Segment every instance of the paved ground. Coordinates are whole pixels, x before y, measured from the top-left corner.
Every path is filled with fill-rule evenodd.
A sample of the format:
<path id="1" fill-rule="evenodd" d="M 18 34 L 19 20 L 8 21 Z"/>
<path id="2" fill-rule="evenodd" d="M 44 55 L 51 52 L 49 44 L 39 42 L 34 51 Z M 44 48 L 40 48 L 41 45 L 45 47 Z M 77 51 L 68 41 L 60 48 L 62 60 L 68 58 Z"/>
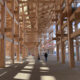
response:
<path id="1" fill-rule="evenodd" d="M 64 65 L 60 63 L 56 63 L 56 58 L 54 56 L 50 55 L 49 54 L 49 58 L 47 64 L 44 60 L 44 57 L 40 58 L 43 60 L 39 61 L 35 61 L 33 57 L 31 56 L 29 56 L 26 60 L 26 61 L 19 63 L 15 63 L 17 64 L 11 65 L 11 66 L 4 69 L 0 69 L 0 80 L 80 80 L 80 63 L 77 63 L 78 66 L 76 68 L 72 69 L 71 70 L 68 63 L 67 63 Z"/>

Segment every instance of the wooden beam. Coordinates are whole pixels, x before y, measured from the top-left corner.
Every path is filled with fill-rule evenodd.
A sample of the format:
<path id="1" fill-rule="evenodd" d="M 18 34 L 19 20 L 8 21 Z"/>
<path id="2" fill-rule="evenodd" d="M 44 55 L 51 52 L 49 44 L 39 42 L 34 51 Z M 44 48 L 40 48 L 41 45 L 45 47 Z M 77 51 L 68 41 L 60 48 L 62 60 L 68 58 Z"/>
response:
<path id="1" fill-rule="evenodd" d="M 21 60 L 20 59 L 20 53 L 19 50 L 20 52 L 19 48 L 20 48 L 18 44 L 17 46 L 17 61 Z"/>
<path id="2" fill-rule="evenodd" d="M 7 12 L 8 12 L 11 17 L 13 17 L 13 14 L 12 13 L 7 6 L 8 5 L 4 5 L 7 7 L 5 7 Z"/>
<path id="3" fill-rule="evenodd" d="M 6 21 L 5 23 L 6 19 L 5 21 L 6 18 L 5 5 L 6 4 L 2 5 L 1 6 L 1 33 L 3 36 L 2 40 L 1 38 L 0 41 L 0 68 L 4 68 L 5 66 L 5 44 L 4 33 L 5 35 L 4 29 L 6 26 L 5 27 Z"/>
<path id="4" fill-rule="evenodd" d="M 12 29 L 11 28 L 7 28 L 6 26 L 5 31 L 6 32 L 12 32 Z"/>
<path id="5" fill-rule="evenodd" d="M 70 21 L 70 17 L 71 13 L 70 9 L 69 0 L 67 0 L 67 11 L 68 15 L 67 13 L 68 20 L 67 18 L 68 26 L 68 41 L 69 49 L 70 61 L 70 66 L 71 68 L 75 67 L 74 55 L 74 51 L 73 40 L 71 37 L 72 29 L 72 25 Z"/>
<path id="6" fill-rule="evenodd" d="M 26 4 L 27 2 L 27 6 L 28 5 L 32 3 L 36 3 L 37 1 L 19 1 L 20 5 L 21 3 L 25 3 Z M 48 3 L 47 4 L 53 3 L 53 5 L 55 1 L 38 1 L 40 3 L 46 3 L 44 4 Z"/>
<path id="7" fill-rule="evenodd" d="M 12 3 L 11 9 L 12 7 L 12 14 L 13 16 L 11 20 L 12 24 L 12 37 L 11 50 L 11 59 L 13 64 L 14 62 L 14 25 L 15 27 L 14 22 L 14 0 L 12 0 L 12 1 L 11 5 Z"/>
<path id="8" fill-rule="evenodd" d="M 57 53 L 57 61 L 58 63 L 60 59 L 59 56 L 59 45 L 57 45 L 56 47 L 57 51 L 56 49 Z"/>
<path id="9" fill-rule="evenodd" d="M 14 37 L 14 38 L 18 38 L 19 36 L 19 34 L 15 34 Z"/>
<path id="10" fill-rule="evenodd" d="M 78 30 L 77 31 L 72 33 L 71 36 L 71 38 L 74 38 L 80 35 L 80 29 Z"/>

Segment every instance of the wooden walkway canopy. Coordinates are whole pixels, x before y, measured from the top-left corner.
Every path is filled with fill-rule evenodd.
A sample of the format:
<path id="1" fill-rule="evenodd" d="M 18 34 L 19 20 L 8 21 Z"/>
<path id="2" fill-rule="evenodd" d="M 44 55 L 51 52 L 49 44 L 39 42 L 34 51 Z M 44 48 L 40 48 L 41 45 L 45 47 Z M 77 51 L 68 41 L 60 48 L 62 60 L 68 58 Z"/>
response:
<path id="1" fill-rule="evenodd" d="M 66 41 L 68 41 L 68 43 L 69 59 L 70 67 L 74 67 L 75 66 L 74 51 L 74 43 L 76 46 L 76 51 L 77 61 L 79 61 L 79 56 L 80 32 L 80 0 L 0 0 L 0 67 L 4 67 L 5 65 L 5 57 L 7 54 L 11 56 L 12 63 L 14 63 L 14 58 L 15 52 L 17 55 L 17 59 L 19 62 L 20 56 L 21 53 L 22 55 L 23 60 L 27 55 L 28 53 L 27 48 L 28 50 L 32 49 L 31 51 L 35 54 L 36 58 L 39 52 L 38 49 L 39 46 L 41 46 L 41 42 L 42 34 L 43 34 L 47 33 L 49 28 L 53 25 L 55 25 L 56 37 L 50 37 L 51 42 L 52 41 L 55 40 L 56 42 L 57 56 L 57 60 L 59 63 L 60 57 L 59 57 L 61 54 L 61 60 L 64 65 L 65 61 L 65 54 L 66 48 L 65 50 L 66 45 Z M 53 31 L 52 29 L 49 33 L 51 34 Z"/>

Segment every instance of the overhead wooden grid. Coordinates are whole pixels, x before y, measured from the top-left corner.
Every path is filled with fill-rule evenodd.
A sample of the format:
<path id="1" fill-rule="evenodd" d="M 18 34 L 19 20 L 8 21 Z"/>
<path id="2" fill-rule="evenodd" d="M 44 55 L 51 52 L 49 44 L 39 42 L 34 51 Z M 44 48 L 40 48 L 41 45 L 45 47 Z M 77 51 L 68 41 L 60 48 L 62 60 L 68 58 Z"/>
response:
<path id="1" fill-rule="evenodd" d="M 76 51 L 77 61 L 79 61 L 79 55 L 80 35 L 80 29 L 79 25 L 80 21 L 80 6 L 77 4 L 80 3 L 80 0 L 0 0 L 0 67 L 5 67 L 5 62 L 6 58 L 5 56 L 9 55 L 13 64 L 15 61 L 15 60 L 14 56 L 17 55 L 17 61 L 21 60 L 20 59 L 21 54 L 23 60 L 27 55 L 30 52 L 34 54 L 37 58 L 39 52 L 38 49 L 41 44 L 41 38 L 43 37 L 42 34 L 46 34 L 48 31 L 50 38 L 50 42 L 56 40 L 57 60 L 59 63 L 60 59 L 60 54 L 61 56 L 61 61 L 63 65 L 65 62 L 65 58 L 66 58 L 65 54 L 66 50 L 66 45 L 68 48 L 69 60 L 70 66 L 71 68 L 75 67 L 74 51 L 74 47 L 76 47 Z M 56 35 L 56 37 L 50 36 L 53 34 L 53 30 L 47 30 L 53 25 L 55 25 Z M 46 45 L 46 42 L 45 43 Z"/>

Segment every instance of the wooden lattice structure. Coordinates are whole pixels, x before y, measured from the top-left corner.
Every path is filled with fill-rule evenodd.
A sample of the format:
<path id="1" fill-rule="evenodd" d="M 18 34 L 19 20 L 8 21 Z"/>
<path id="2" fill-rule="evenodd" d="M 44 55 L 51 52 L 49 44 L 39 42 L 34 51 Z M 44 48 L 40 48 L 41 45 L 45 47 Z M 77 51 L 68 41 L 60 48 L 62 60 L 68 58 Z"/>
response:
<path id="1" fill-rule="evenodd" d="M 80 36 L 80 30 L 78 27 L 78 25 L 80 21 L 80 7 L 76 4 L 80 3 L 80 0 L 0 0 L 0 67 L 4 67 L 5 65 L 5 55 L 7 51 L 11 57 L 12 62 L 14 63 L 14 55 L 16 51 L 17 57 L 18 62 L 19 60 L 20 53 L 22 53 L 23 60 L 27 55 L 28 53 L 26 50 L 27 47 L 29 50 L 34 48 L 34 52 L 32 49 L 32 53 L 33 51 L 37 57 L 38 53 L 38 47 L 40 44 L 39 38 L 43 37 L 41 35 L 47 32 L 48 28 L 52 25 L 55 24 L 56 28 L 56 38 L 52 37 L 51 40 L 56 40 L 57 56 L 57 60 L 59 63 L 59 49 L 61 49 L 62 62 L 64 65 L 65 61 L 65 50 L 66 42 L 68 42 L 68 47 L 70 58 L 69 63 L 70 61 L 70 66 L 73 67 L 75 66 L 74 53 L 74 45 L 76 45 L 77 61 L 79 61 L 79 44 L 80 39 L 79 34 Z M 50 34 L 52 32 L 51 30 Z M 75 43 L 74 41 L 75 39 Z M 76 26 L 73 26 L 74 25 Z"/>

